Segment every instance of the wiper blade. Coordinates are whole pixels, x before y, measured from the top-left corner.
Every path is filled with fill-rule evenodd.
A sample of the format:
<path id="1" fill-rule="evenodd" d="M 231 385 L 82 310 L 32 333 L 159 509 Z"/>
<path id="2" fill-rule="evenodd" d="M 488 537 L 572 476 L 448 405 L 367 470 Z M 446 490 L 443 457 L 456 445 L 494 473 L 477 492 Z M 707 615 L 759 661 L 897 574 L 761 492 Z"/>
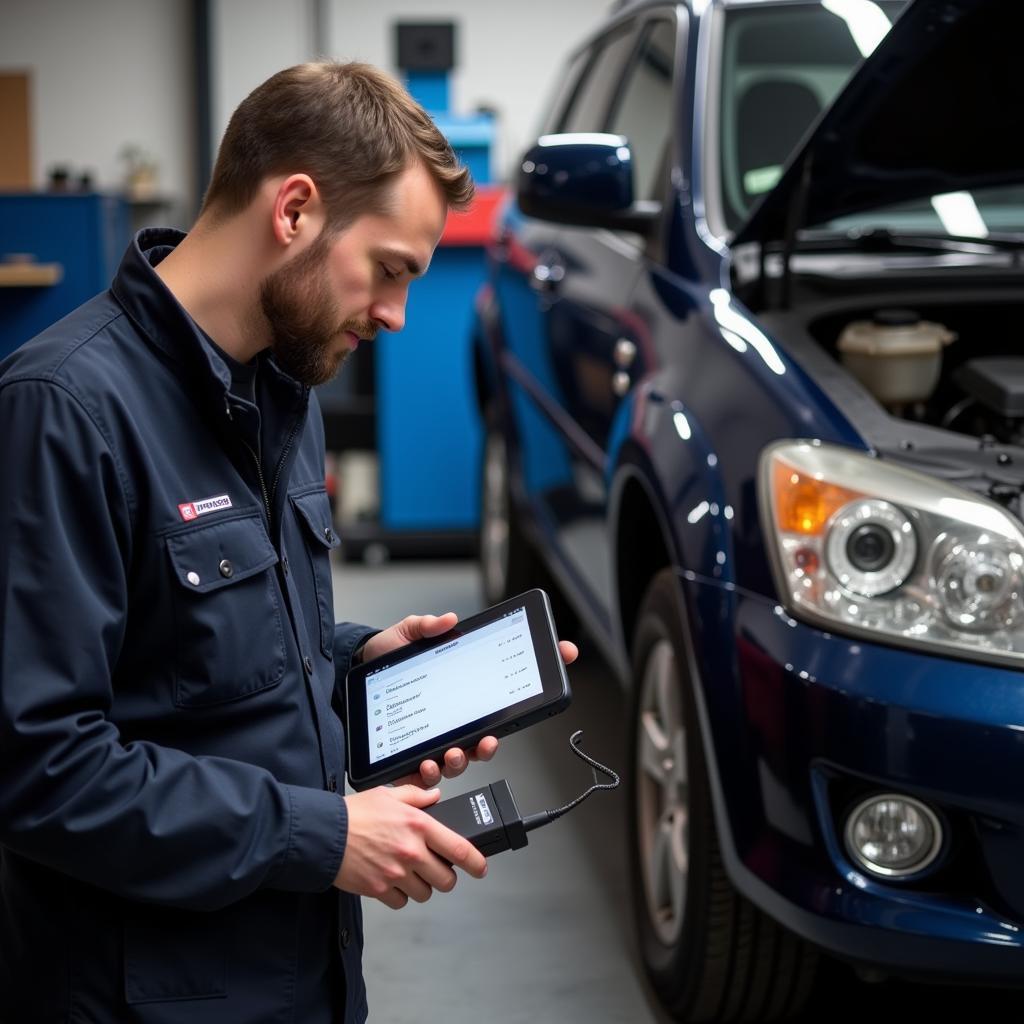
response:
<path id="1" fill-rule="evenodd" d="M 1024 251 L 1024 238 L 1017 235 L 990 235 L 983 237 L 948 234 L 915 233 L 882 228 L 872 228 L 864 230 L 852 229 L 844 232 L 803 230 L 798 234 L 797 248 L 853 248 L 863 252 L 887 252 L 905 250 L 987 254 L 996 251 L 1017 252 Z"/>

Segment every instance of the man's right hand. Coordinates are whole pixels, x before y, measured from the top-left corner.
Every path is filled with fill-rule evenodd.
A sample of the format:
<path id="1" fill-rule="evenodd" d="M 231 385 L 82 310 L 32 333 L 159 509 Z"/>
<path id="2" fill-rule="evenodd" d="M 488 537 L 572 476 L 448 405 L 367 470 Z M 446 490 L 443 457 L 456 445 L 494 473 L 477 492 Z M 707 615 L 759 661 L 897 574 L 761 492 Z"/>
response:
<path id="1" fill-rule="evenodd" d="M 348 833 L 345 853 L 334 884 L 338 889 L 378 899 L 395 910 L 404 907 L 410 898 L 418 902 L 426 902 L 435 889 L 449 893 L 456 883 L 456 874 L 444 860 L 480 879 L 486 874 L 486 858 L 468 841 L 420 810 L 435 803 L 440 797 L 440 790 L 424 790 L 412 784 L 394 787 L 379 787 L 344 797 L 348 811 Z"/>

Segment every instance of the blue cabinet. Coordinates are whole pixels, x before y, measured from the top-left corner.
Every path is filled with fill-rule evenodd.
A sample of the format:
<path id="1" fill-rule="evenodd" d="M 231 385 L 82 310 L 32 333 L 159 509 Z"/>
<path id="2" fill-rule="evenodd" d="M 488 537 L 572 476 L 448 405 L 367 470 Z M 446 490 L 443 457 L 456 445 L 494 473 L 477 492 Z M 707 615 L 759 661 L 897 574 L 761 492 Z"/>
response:
<path id="1" fill-rule="evenodd" d="M 96 193 L 66 194 L 56 193 L 0 193 L 0 354 L 1 358 L 94 295 L 108 287 L 130 238 L 129 206 L 123 197 Z M 36 275 L 45 283 L 29 284 L 19 283 L 32 277 L 33 268 L 51 267 L 54 283 L 46 283 L 46 273 Z M 31 258 L 30 262 L 10 263 L 10 257 Z"/>

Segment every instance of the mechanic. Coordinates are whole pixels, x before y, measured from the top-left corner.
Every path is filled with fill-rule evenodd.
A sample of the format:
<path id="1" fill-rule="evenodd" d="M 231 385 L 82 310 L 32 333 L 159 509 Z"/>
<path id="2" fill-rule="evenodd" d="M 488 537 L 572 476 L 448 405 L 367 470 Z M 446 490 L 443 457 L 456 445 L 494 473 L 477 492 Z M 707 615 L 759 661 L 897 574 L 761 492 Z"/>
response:
<path id="1" fill-rule="evenodd" d="M 334 621 L 329 550 L 337 544 L 325 489 L 323 424 L 311 387 L 331 379 L 347 354 L 382 330 L 401 331 L 409 283 L 426 270 L 450 209 L 464 209 L 473 197 L 470 178 L 427 115 L 392 78 L 366 65 L 319 62 L 280 71 L 246 98 L 230 120 L 198 220 L 189 233 L 144 229 L 129 247 L 111 287 L 14 353 L 0 367 L 0 1017 L 13 1022 L 177 1022 L 230 1024 L 352 1022 L 365 1020 L 360 895 L 397 908 L 454 887 L 453 865 L 479 879 L 487 869 L 481 853 L 421 811 L 440 796 L 435 784 L 496 751 L 492 736 L 470 751 L 455 749 L 402 783 L 343 797 L 344 745 L 339 696 L 349 664 L 452 627 L 456 616 L 412 615 L 384 631 Z M 454 443 L 425 433 L 408 443 Z"/>

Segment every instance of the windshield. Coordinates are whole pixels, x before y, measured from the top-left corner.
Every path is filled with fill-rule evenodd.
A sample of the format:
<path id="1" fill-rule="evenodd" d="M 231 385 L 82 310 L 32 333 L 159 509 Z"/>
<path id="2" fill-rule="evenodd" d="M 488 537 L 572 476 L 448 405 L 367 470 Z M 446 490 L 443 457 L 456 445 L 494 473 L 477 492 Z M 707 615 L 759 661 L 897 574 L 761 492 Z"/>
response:
<path id="1" fill-rule="evenodd" d="M 816 3 L 770 4 L 727 9 L 721 58 L 719 156 L 722 213 L 729 231 L 737 231 L 759 199 L 775 186 L 788 159 L 819 114 L 835 99 L 865 56 L 870 55 L 906 4 L 895 0 L 822 0 Z M 977 237 L 1024 232 L 1024 186 L 1012 185 L 941 194 L 879 207 L 814 226 L 818 230 L 842 232 L 879 228 L 894 232 Z"/>
<path id="2" fill-rule="evenodd" d="M 759 199 L 776 185 L 786 162 L 812 123 L 840 92 L 862 60 L 878 45 L 905 4 L 888 0 L 823 0 L 814 4 L 768 5 L 727 10 L 721 64 L 720 103 L 720 155 L 722 209 L 728 229 L 735 232 Z"/>

